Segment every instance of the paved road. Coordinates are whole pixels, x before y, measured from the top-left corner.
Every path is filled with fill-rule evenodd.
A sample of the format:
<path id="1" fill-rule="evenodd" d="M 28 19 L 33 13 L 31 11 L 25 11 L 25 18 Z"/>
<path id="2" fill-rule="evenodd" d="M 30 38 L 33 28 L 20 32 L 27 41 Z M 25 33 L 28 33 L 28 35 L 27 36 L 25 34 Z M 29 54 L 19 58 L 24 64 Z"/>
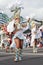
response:
<path id="1" fill-rule="evenodd" d="M 7 50 L 9 51 L 6 53 L 5 49 L 0 49 L 0 58 L 1 56 L 10 55 L 14 55 L 14 52 L 11 52 L 11 50 Z M 33 54 L 33 49 L 31 48 L 27 48 L 23 49 L 23 54 L 27 55 L 25 54 L 29 55 L 27 54 L 31 55 L 34 55 L 36 54 Z M 43 55 L 43 48 L 38 48 L 38 53 L 36 55 L 42 55 Z"/>
<path id="2" fill-rule="evenodd" d="M 15 62 L 13 61 L 14 57 L 14 53 L 7 53 L 4 51 L 0 51 L 0 65 L 25 65 L 23 64 L 28 65 L 43 65 L 43 48 L 39 49 L 38 48 L 38 53 L 32 53 L 32 48 L 28 49 L 24 49 L 23 52 L 23 60 L 19 62 Z"/>
<path id="3" fill-rule="evenodd" d="M 38 55 L 40 56 L 36 55 L 24 55 L 23 53 L 23 60 L 18 62 L 14 62 L 13 60 L 14 58 L 13 54 L 12 56 L 8 56 L 0 57 L 0 65 L 43 65 L 43 55 Z"/>
<path id="4" fill-rule="evenodd" d="M 32 53 L 33 52 L 33 48 L 24 48 L 23 51 L 24 53 L 26 50 L 26 53 Z M 38 48 L 38 53 L 42 52 L 43 54 L 43 46 L 42 48 Z M 5 49 L 1 49 L 0 47 L 0 52 L 5 52 Z M 8 52 L 10 51 L 9 49 Z"/>

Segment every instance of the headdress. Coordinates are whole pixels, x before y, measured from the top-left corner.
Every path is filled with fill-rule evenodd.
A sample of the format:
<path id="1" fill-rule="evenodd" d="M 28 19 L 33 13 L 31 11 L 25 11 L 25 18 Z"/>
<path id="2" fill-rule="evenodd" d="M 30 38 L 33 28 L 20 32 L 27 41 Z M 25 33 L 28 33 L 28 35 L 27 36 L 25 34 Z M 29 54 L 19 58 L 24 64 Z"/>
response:
<path id="1" fill-rule="evenodd" d="M 13 11 L 14 13 L 13 17 L 16 18 L 20 18 L 21 8 L 24 8 L 21 6 L 21 2 L 20 4 L 16 3 L 15 5 L 14 3 L 10 9 L 12 13 Z"/>

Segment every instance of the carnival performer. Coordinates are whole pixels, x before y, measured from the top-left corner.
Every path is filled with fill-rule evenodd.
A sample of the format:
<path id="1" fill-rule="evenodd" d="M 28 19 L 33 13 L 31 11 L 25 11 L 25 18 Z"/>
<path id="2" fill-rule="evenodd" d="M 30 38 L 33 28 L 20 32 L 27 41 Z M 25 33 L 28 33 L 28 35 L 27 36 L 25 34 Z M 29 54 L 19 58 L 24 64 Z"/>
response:
<path id="1" fill-rule="evenodd" d="M 32 20 L 34 19 L 29 18 L 28 21 L 29 21 L 29 25 L 31 32 L 31 42 L 30 46 L 33 47 L 33 52 L 37 52 L 37 37 L 36 39 L 37 33 L 37 26 L 36 21 Z"/>
<path id="2" fill-rule="evenodd" d="M 37 53 L 37 38 L 38 40 L 37 31 L 38 29 L 37 22 L 33 20 L 31 23 L 31 35 L 32 33 L 31 38 L 31 46 L 33 46 L 33 52 L 36 53 Z"/>
<path id="3" fill-rule="evenodd" d="M 25 35 L 24 37 L 22 29 L 20 22 L 21 22 L 20 17 L 21 8 L 18 8 L 16 7 L 15 9 L 17 8 L 17 11 L 15 10 L 12 10 L 15 11 L 13 19 L 9 24 L 7 27 L 7 31 L 10 32 L 10 35 L 12 31 L 14 35 L 12 39 L 12 42 L 15 43 L 16 49 L 15 47 L 15 52 L 14 61 L 17 61 L 22 60 L 22 52 L 23 40 L 25 39 Z"/>

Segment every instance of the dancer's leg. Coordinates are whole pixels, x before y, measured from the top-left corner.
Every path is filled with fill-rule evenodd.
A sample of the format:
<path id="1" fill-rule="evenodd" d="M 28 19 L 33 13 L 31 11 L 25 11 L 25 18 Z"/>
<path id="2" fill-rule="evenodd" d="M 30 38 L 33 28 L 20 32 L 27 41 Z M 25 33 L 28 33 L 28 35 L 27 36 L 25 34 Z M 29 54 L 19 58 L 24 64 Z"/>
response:
<path id="1" fill-rule="evenodd" d="M 15 40 L 14 38 L 14 40 L 16 44 L 15 56 L 15 59 L 13 60 L 17 61 L 19 60 L 17 59 L 22 60 L 22 50 L 23 40 L 18 39 L 17 37 Z"/>
<path id="2" fill-rule="evenodd" d="M 14 40 L 16 45 L 15 54 L 15 56 L 14 61 L 18 61 L 19 57 L 19 54 L 20 42 L 18 38 L 15 38 Z"/>

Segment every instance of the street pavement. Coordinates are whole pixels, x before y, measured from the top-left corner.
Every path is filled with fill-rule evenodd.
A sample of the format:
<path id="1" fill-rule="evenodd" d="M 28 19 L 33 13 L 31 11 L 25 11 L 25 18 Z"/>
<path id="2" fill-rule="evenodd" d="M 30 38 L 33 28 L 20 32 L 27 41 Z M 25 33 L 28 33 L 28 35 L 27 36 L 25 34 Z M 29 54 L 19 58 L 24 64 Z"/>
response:
<path id="1" fill-rule="evenodd" d="M 37 53 L 33 53 L 33 48 L 24 48 L 23 51 L 24 56 L 25 55 L 29 55 L 27 54 L 32 55 L 43 55 L 43 46 L 42 48 L 38 48 L 37 52 L 38 51 Z M 14 50 L 13 48 L 13 52 L 9 49 L 7 53 L 5 49 L 0 49 L 0 56 L 9 55 L 14 55 Z"/>
<path id="2" fill-rule="evenodd" d="M 23 55 L 23 60 L 18 62 L 14 62 L 13 58 L 14 60 L 14 55 L 12 56 L 8 56 L 0 57 L 0 65 L 43 65 L 43 56 L 39 56 L 41 55 L 38 56 L 36 55 Z"/>
<path id="3" fill-rule="evenodd" d="M 14 62 L 13 58 L 14 60 L 14 51 L 13 53 L 11 52 L 7 52 L 7 53 L 3 50 L 1 48 L 0 53 L 0 65 L 25 65 L 23 64 L 28 65 L 43 65 L 43 48 L 39 48 L 38 51 L 38 53 L 34 53 L 32 52 L 32 48 L 27 48 L 23 49 L 23 60 L 18 62 Z M 1 52 L 1 50 L 2 50 L 2 51 Z"/>

